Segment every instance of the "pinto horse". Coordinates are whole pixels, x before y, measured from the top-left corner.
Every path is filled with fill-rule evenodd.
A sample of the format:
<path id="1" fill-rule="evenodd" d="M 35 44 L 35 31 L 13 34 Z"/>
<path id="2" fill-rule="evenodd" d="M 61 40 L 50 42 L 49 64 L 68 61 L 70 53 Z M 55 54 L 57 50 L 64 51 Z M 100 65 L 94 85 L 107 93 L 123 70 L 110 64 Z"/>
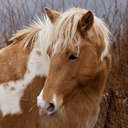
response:
<path id="1" fill-rule="evenodd" d="M 38 111 L 36 103 L 36 99 L 40 92 L 43 87 L 44 80 L 48 73 L 49 63 L 49 58 L 46 52 L 48 46 L 50 41 L 49 42 L 50 23 L 49 19 L 46 18 L 45 22 L 44 23 L 40 21 L 37 23 L 35 23 L 30 26 L 25 28 L 26 29 L 21 30 L 11 38 L 12 44 L 7 47 L 0 50 L 0 72 L 1 70 L 0 77 L 0 128 L 37 128 L 37 126 L 36 121 L 38 117 Z"/>
<path id="2" fill-rule="evenodd" d="M 45 82 L 42 90 L 37 98 L 37 105 L 39 108 L 39 112 L 41 116 L 39 120 L 38 119 L 39 125 L 38 123 L 39 128 L 93 128 L 97 120 L 98 115 L 99 111 L 99 106 L 105 86 L 106 81 L 111 67 L 111 57 L 109 47 L 109 31 L 103 21 L 97 17 L 90 11 L 83 9 L 77 8 L 73 8 L 68 10 L 61 14 L 50 9 L 46 8 L 46 12 L 53 26 L 51 30 L 51 43 L 47 49 L 47 53 L 50 59 L 50 63 L 48 75 Z"/>

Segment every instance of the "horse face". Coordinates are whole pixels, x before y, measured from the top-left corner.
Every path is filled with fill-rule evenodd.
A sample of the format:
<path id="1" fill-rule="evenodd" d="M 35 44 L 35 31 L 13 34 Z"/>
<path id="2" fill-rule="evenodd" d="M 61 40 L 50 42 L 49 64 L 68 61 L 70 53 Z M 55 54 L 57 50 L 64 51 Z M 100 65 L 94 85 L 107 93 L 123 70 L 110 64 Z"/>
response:
<path id="1" fill-rule="evenodd" d="M 96 74 L 97 70 L 97 55 L 95 51 L 92 46 L 88 45 L 87 46 L 87 42 L 82 42 L 83 43 L 83 46 L 81 46 L 79 55 L 71 49 L 65 49 L 62 53 L 58 53 L 51 57 L 50 61 L 51 60 L 49 73 L 47 78 L 42 92 L 38 98 L 38 102 L 39 100 L 41 102 L 40 107 L 44 109 L 39 110 L 42 112 L 40 113 L 45 113 L 49 115 L 53 114 L 55 111 L 59 109 L 62 105 L 66 103 L 65 98 L 69 96 L 75 87 L 82 86 L 84 86 L 88 80 L 90 80 Z M 85 46 L 84 43 L 86 44 Z"/>
<path id="2" fill-rule="evenodd" d="M 76 78 L 78 74 L 78 67 L 79 63 L 77 54 L 73 52 L 69 49 L 67 49 L 61 53 L 58 53 L 53 56 L 52 56 L 50 60 L 51 60 L 49 73 L 44 86 L 42 96 L 41 96 L 44 102 L 45 106 L 47 103 L 47 107 L 52 110 L 53 108 L 50 107 L 54 107 L 54 111 L 56 111 L 63 103 L 63 98 L 68 95 L 77 84 L 77 80 Z M 49 112 L 50 111 L 47 111 L 49 115 L 50 114 L 54 112 L 53 111 Z M 40 96 L 38 97 L 39 99 L 40 97 Z"/>
<path id="3" fill-rule="evenodd" d="M 73 10 L 66 12 L 63 16 L 63 13 L 57 21 L 55 19 L 53 20 L 54 16 L 52 16 L 52 20 L 50 21 L 54 21 L 55 27 L 53 33 L 53 35 L 57 38 L 54 40 L 57 40 L 61 50 L 59 50 L 53 54 L 49 54 L 51 55 L 50 60 L 50 69 L 43 89 L 37 99 L 41 114 L 45 114 L 50 115 L 61 108 L 62 105 L 66 104 L 67 101 L 65 100 L 72 92 L 75 88 L 82 86 L 86 86 L 87 82 L 95 77 L 97 73 L 100 68 L 99 63 L 100 65 L 100 58 L 105 46 L 102 33 L 100 34 L 101 40 L 100 39 L 100 38 L 97 39 L 97 35 L 95 30 L 94 29 L 93 25 L 94 19 L 93 13 L 89 11 L 77 10 L 77 8 L 73 15 Z M 66 41 L 64 40 L 69 41 L 64 49 L 60 47 L 66 44 L 62 43 Z M 73 41 L 72 43 L 70 39 L 67 39 L 73 36 L 74 30 L 75 32 Z M 49 11 L 51 19 L 51 15 L 55 15 L 53 11 Z M 57 42 L 55 41 L 53 45 L 51 47 L 57 46 Z M 77 43 L 76 41 L 78 39 L 78 48 L 75 47 Z M 77 24 L 77 29 L 76 26 L 71 24 Z M 70 16 L 70 12 L 71 14 L 73 16 Z M 76 18 L 80 17 L 80 19 Z M 73 30 L 73 32 L 70 31 Z M 59 18 L 59 13 L 58 16 Z M 61 18 L 64 17 L 66 18 Z M 71 30 L 68 29 L 70 28 Z"/>

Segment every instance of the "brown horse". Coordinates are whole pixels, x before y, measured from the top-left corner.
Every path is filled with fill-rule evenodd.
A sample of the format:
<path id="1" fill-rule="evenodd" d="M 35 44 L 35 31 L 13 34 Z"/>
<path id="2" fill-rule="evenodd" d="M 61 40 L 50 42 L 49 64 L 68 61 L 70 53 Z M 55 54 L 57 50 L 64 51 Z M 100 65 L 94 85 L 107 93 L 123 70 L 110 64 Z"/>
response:
<path id="1" fill-rule="evenodd" d="M 101 19 L 97 18 L 92 12 L 84 9 L 77 8 L 73 8 L 61 14 L 60 14 L 47 8 L 45 9 L 47 14 L 53 25 L 50 36 L 52 42 L 48 48 L 47 52 L 50 58 L 50 65 L 48 75 L 44 84 L 43 89 L 40 94 L 37 98 L 37 104 L 39 108 L 41 116 L 39 122 L 40 122 L 39 127 L 42 128 L 93 128 L 97 120 L 98 115 L 99 111 L 99 106 L 105 85 L 107 78 L 111 65 L 111 58 L 109 50 L 109 31 Z M 52 117 L 48 116 L 52 115 Z"/>
<path id="2" fill-rule="evenodd" d="M 0 128 L 37 128 L 36 124 L 38 115 L 38 111 L 36 103 L 36 98 L 39 94 L 43 86 L 44 80 L 48 73 L 49 63 L 49 58 L 46 52 L 47 48 L 49 45 L 50 22 L 49 19 L 45 19 L 45 25 L 43 22 L 39 21 L 39 23 L 35 23 L 29 27 L 26 28 L 18 32 L 18 33 L 10 40 L 14 42 L 9 46 L 0 50 L 0 104 Z"/>

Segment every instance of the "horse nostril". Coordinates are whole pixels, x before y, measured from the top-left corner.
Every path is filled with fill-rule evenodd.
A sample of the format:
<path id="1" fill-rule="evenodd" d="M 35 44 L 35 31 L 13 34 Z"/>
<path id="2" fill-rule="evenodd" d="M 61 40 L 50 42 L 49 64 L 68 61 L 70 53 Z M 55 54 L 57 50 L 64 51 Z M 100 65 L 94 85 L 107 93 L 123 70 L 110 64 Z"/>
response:
<path id="1" fill-rule="evenodd" d="M 47 111 L 52 112 L 54 111 L 55 107 L 56 106 L 52 103 L 49 103 L 48 108 L 47 106 Z"/>

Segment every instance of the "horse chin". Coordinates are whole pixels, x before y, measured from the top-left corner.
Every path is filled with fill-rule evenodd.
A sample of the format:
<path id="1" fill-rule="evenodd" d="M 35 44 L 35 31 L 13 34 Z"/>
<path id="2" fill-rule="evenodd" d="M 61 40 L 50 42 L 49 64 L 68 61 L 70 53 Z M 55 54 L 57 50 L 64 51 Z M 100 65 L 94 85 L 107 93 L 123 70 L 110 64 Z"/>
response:
<path id="1" fill-rule="evenodd" d="M 42 116 L 54 117 L 58 115 L 61 115 L 62 114 L 64 110 L 64 106 L 63 105 L 61 106 L 57 109 L 56 108 L 53 112 L 49 112 L 45 113 L 41 111 L 43 110 L 39 110 L 39 115 Z"/>
<path id="2" fill-rule="evenodd" d="M 46 116 L 53 117 L 55 115 L 56 111 L 51 112 L 43 110 L 44 109 L 39 109 L 39 116 L 44 117 L 42 116 Z"/>

